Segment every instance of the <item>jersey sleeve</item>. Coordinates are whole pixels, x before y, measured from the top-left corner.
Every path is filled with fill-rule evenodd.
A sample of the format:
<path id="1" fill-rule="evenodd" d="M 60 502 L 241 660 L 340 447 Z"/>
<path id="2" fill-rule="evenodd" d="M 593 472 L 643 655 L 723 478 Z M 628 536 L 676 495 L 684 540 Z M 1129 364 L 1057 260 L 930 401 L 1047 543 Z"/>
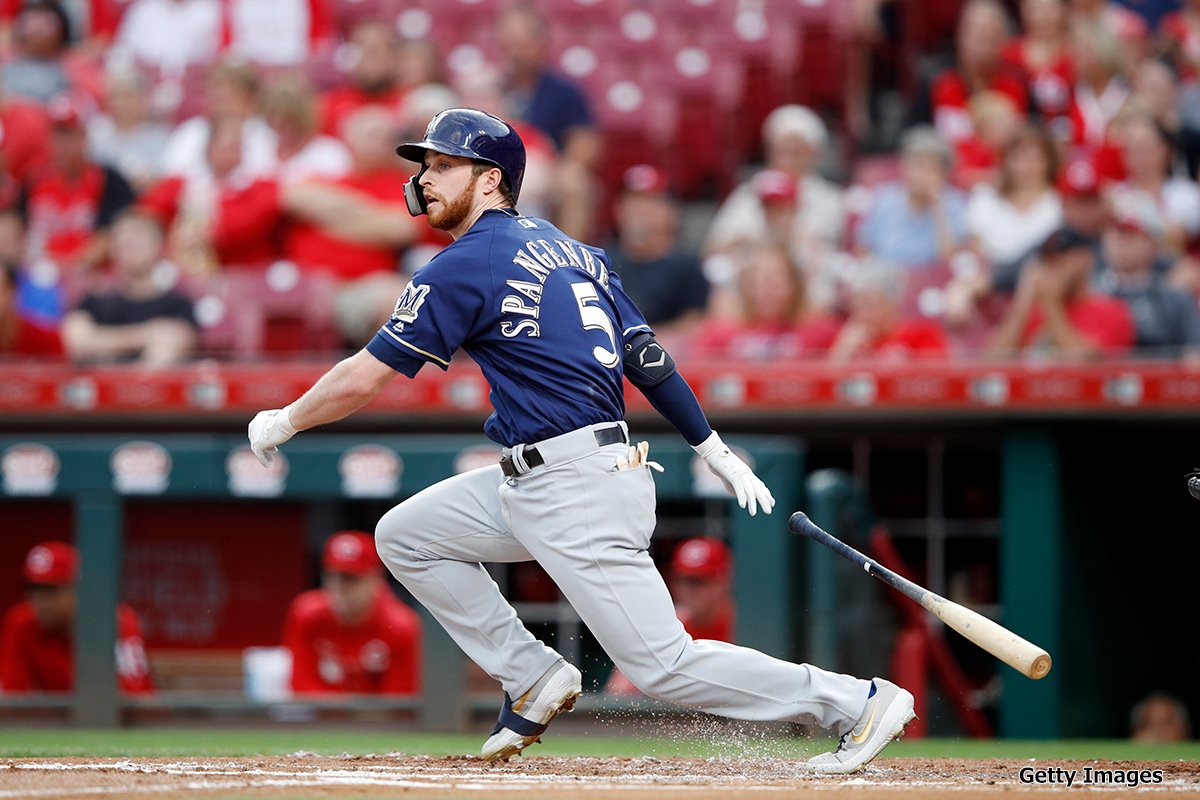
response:
<path id="1" fill-rule="evenodd" d="M 368 352 L 390 367 L 411 378 L 428 361 L 444 370 L 448 368 L 452 356 L 468 339 L 484 312 L 488 288 L 471 279 L 472 266 L 458 262 L 431 262 L 437 268 L 418 271 L 397 301 L 390 319 L 367 345 Z"/>
<path id="2" fill-rule="evenodd" d="M 614 272 L 609 272 L 609 279 L 613 300 L 620 318 L 622 344 L 626 343 L 635 335 L 640 332 L 654 333 L 642 313 L 624 291 L 618 274 Z"/>

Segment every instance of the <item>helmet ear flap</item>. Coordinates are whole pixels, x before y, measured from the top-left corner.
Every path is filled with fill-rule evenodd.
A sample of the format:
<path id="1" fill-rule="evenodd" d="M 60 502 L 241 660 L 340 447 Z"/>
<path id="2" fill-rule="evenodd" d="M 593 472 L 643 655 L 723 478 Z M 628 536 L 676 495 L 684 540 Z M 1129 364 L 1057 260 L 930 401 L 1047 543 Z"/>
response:
<path id="1" fill-rule="evenodd" d="M 427 202 L 420 184 L 420 181 L 428 167 L 423 165 L 421 170 L 406 183 L 403 188 L 406 205 L 411 216 L 415 217 L 427 214 Z"/>

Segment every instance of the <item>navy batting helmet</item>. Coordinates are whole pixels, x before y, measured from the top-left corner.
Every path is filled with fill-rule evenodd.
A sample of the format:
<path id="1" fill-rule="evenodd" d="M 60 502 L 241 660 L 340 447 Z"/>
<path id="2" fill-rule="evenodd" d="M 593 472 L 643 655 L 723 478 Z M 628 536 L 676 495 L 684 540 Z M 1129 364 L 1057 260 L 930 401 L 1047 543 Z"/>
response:
<path id="1" fill-rule="evenodd" d="M 427 151 L 468 158 L 492 164 L 499 168 L 508 180 L 514 201 L 519 197 L 526 161 L 525 146 L 517 133 L 508 123 L 493 115 L 471 108 L 451 108 L 441 112 L 430 121 L 422 141 L 402 144 L 396 148 L 397 154 L 407 160 L 422 164 L 422 170 L 405 185 L 405 194 L 410 213 L 414 216 L 427 213 L 426 202 L 419 183 L 424 171 L 424 158 Z"/>

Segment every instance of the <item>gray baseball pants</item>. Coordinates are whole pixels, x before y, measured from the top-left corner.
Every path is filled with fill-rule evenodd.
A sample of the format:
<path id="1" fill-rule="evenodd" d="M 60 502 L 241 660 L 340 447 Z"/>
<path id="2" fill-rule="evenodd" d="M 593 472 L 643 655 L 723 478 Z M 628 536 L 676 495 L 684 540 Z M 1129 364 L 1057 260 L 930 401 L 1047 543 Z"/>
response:
<path id="1" fill-rule="evenodd" d="M 536 444 L 546 463 L 508 480 L 499 465 L 466 472 L 433 485 L 390 510 L 376 526 L 378 553 L 395 577 L 427 608 L 466 653 L 515 699 L 525 693 L 561 657 L 529 633 L 480 562 L 538 561 L 622 672 L 645 694 L 723 716 L 747 720 L 790 720 L 816 724 L 843 734 L 853 727 L 865 709 L 870 682 L 805 665 L 789 663 L 747 648 L 716 641 L 691 639 L 676 616 L 670 594 L 647 549 L 655 526 L 655 487 L 649 468 L 615 469 L 616 458 L 628 452 L 625 444 L 597 446 L 593 429 L 612 427 L 607 423 L 580 429 Z"/>

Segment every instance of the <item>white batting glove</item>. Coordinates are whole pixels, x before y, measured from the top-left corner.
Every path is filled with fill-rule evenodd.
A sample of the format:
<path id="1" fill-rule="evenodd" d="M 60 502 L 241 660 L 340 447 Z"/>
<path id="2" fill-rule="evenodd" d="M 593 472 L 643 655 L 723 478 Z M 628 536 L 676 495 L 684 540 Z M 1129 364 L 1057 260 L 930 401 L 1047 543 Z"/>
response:
<path id="1" fill-rule="evenodd" d="M 715 431 L 705 441 L 693 448 L 706 462 L 710 468 L 724 483 L 731 493 L 735 495 L 741 508 L 747 508 L 751 516 L 755 515 L 759 505 L 766 514 L 770 514 L 775 502 L 771 492 L 744 461 L 730 450 Z"/>
<path id="2" fill-rule="evenodd" d="M 282 409 L 260 411 L 248 425 L 248 435 L 251 447 L 260 464 L 265 467 L 270 465 L 279 445 L 287 441 L 297 433 L 290 420 L 291 405 Z"/>

